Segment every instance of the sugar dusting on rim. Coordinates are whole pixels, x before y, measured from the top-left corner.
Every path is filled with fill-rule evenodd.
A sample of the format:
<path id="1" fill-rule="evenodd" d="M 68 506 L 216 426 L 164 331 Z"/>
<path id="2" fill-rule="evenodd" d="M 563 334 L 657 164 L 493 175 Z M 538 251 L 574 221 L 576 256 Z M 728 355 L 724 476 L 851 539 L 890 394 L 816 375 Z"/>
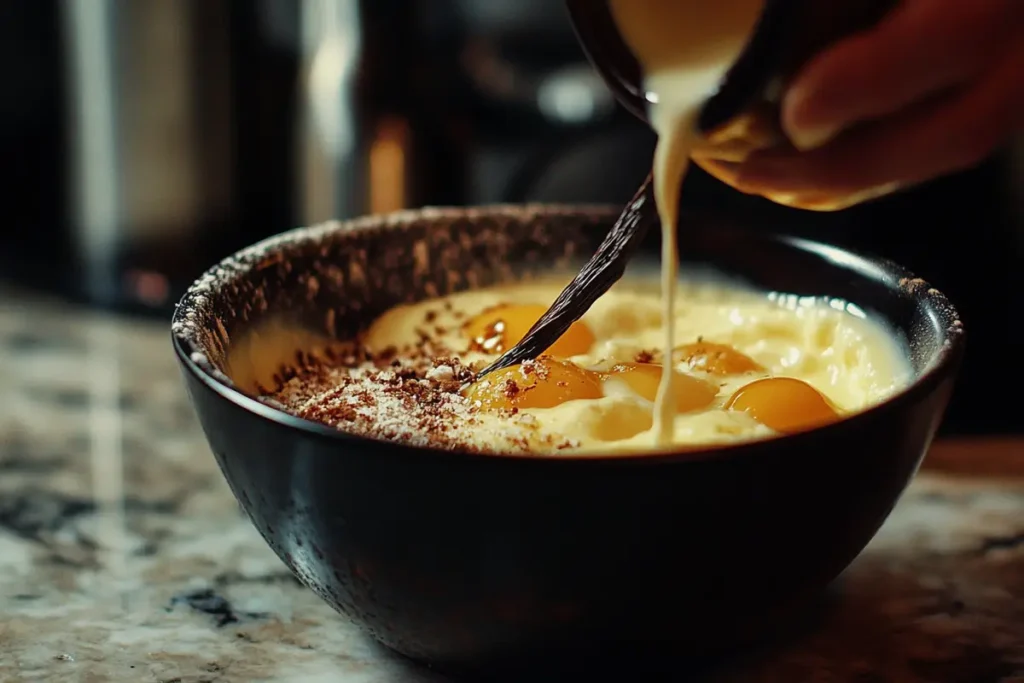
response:
<path id="1" fill-rule="evenodd" d="M 962 333 L 963 326 L 958 313 L 942 292 L 923 279 L 918 277 L 909 276 L 901 278 L 898 283 L 901 290 L 912 296 L 918 297 L 924 294 L 928 296 L 932 302 L 942 313 L 947 319 L 947 331 L 954 335 Z"/>
<path id="2" fill-rule="evenodd" d="M 915 276 L 910 275 L 900 278 L 898 284 L 901 290 L 913 298 L 926 297 L 930 302 L 939 315 L 939 321 L 944 327 L 946 335 L 940 348 L 923 349 L 923 353 L 928 353 L 931 357 L 928 367 L 934 367 L 952 350 L 954 342 L 962 339 L 964 334 L 964 327 L 958 313 L 951 303 L 942 292 L 932 286 L 925 280 Z M 918 325 L 925 325 L 922 320 Z M 915 333 L 919 330 L 911 330 Z"/>

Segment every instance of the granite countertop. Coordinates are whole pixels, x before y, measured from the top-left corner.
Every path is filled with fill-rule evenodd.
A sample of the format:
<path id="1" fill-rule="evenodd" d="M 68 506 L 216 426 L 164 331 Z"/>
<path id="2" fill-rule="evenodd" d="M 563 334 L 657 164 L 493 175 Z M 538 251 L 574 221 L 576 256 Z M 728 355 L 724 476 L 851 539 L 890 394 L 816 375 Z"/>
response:
<path id="1" fill-rule="evenodd" d="M 177 682 L 336 681 L 377 683 L 443 681 L 440 677 L 385 655 L 293 578 L 240 512 L 210 455 L 187 401 L 170 348 L 167 324 L 124 320 L 0 291 L 0 667 L 1 681 Z M 780 648 L 711 675 L 715 683 L 1012 683 L 1024 683 L 1024 438 L 940 442 L 881 533 L 847 573 L 820 629 Z"/>

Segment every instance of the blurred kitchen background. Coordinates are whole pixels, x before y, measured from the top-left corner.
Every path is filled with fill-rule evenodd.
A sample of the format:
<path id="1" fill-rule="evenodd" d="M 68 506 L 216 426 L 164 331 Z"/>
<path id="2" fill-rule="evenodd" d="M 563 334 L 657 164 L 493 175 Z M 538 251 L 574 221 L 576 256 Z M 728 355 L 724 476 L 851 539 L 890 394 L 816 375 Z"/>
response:
<path id="1" fill-rule="evenodd" d="M 533 201 L 624 202 L 649 168 L 653 135 L 616 106 L 581 54 L 560 1 L 544 0 L 35 0 L 0 2 L 0 144 L 6 164 L 0 278 L 6 285 L 40 290 L 126 315 L 167 316 L 185 286 L 210 264 L 241 246 L 296 225 L 426 204 L 472 204 Z M 1017 400 L 994 395 L 1024 382 L 1021 341 L 1024 336 L 1024 145 L 1016 145 L 968 172 L 874 204 L 835 214 L 804 213 L 738 194 L 697 171 L 686 182 L 687 211 L 807 234 L 883 255 L 908 265 L 942 289 L 962 308 L 970 332 L 968 360 L 946 430 L 953 432 L 1024 431 Z"/>

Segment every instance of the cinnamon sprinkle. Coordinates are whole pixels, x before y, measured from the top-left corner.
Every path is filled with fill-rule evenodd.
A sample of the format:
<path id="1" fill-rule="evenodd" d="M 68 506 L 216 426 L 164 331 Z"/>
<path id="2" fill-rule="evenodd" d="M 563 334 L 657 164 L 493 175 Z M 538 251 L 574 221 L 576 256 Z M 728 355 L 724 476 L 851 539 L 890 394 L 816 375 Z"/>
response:
<path id="1" fill-rule="evenodd" d="M 651 363 L 655 360 L 655 355 L 651 351 L 645 350 L 640 352 L 636 355 L 634 359 L 636 363 L 645 364 Z"/>
<path id="2" fill-rule="evenodd" d="M 511 401 L 521 392 L 521 390 L 517 383 L 512 379 L 507 379 L 502 388 L 505 397 Z"/>

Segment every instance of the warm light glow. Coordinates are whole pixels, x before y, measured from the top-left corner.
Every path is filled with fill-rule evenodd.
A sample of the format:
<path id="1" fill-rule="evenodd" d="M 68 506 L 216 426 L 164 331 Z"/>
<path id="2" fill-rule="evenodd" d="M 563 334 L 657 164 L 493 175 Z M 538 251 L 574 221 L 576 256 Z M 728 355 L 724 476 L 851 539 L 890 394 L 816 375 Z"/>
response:
<path id="1" fill-rule="evenodd" d="M 369 173 L 370 213 L 386 213 L 406 208 L 407 198 L 407 162 L 408 126 L 404 120 L 396 118 L 388 118 L 379 122 L 369 152 Z"/>

